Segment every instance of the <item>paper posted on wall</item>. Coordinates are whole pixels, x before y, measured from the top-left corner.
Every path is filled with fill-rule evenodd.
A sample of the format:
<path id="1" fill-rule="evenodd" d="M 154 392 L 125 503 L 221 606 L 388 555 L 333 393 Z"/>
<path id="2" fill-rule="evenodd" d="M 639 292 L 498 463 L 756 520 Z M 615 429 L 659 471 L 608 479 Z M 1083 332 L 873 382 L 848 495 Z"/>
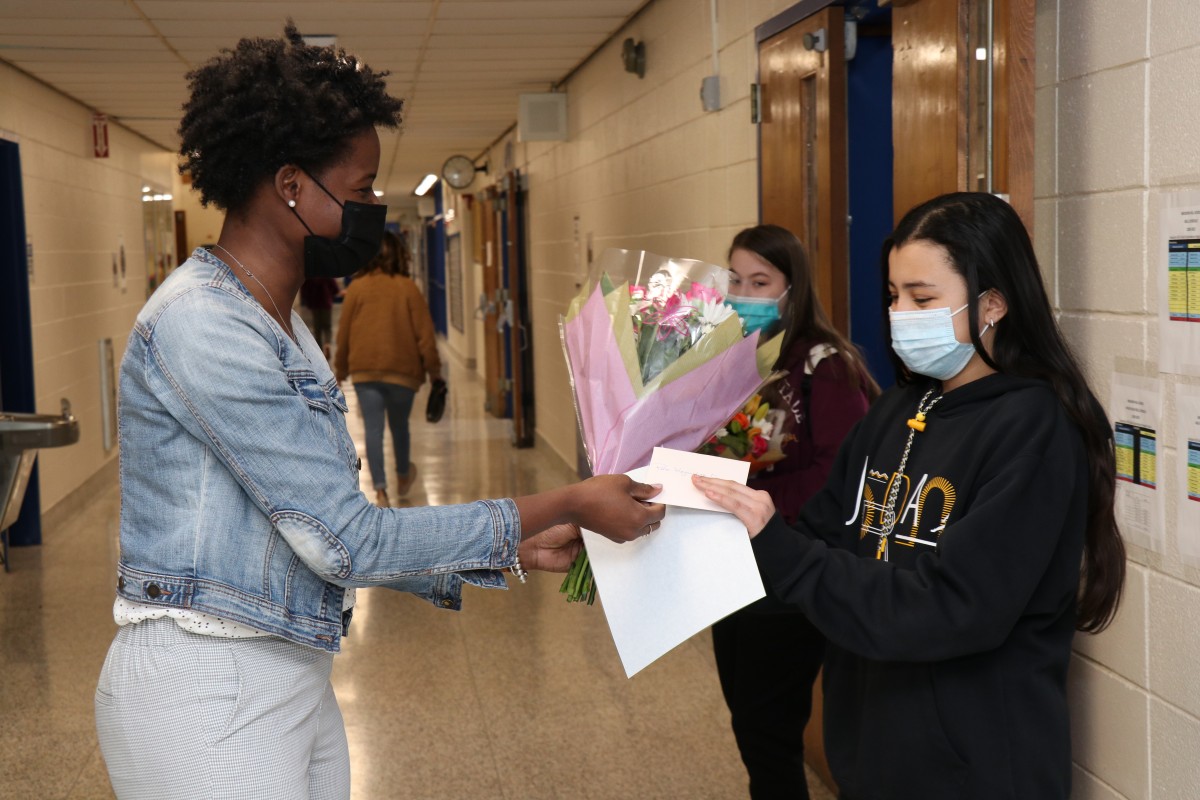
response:
<path id="1" fill-rule="evenodd" d="M 1158 470 L 1158 436 L 1160 428 L 1160 389 L 1158 380 L 1113 372 L 1109 414 L 1114 421 L 1114 433 L 1117 479 L 1116 510 L 1122 533 L 1131 543 L 1160 553 L 1165 552 L 1163 501 Z"/>

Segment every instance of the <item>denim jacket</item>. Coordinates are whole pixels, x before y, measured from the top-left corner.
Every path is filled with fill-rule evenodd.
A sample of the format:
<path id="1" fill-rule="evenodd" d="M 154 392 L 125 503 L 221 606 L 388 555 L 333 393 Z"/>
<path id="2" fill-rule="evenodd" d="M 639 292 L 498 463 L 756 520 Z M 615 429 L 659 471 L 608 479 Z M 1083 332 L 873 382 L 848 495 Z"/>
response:
<path id="1" fill-rule="evenodd" d="M 131 601 L 187 608 L 223 617 L 301 644 L 336 652 L 349 619 L 343 620 L 342 599 L 346 587 L 384 586 L 413 593 L 443 608 L 460 609 L 462 581 L 491 588 L 505 586 L 500 570 L 514 563 L 521 535 L 518 512 L 511 499 L 450 506 L 390 509 L 372 506 L 359 489 L 359 460 L 345 424 L 346 402 L 319 347 L 297 315 L 291 316 L 299 347 L 265 311 L 226 264 L 201 248 L 163 283 L 139 313 L 121 365 L 119 417 L 121 490 L 122 494 L 118 593 Z"/>

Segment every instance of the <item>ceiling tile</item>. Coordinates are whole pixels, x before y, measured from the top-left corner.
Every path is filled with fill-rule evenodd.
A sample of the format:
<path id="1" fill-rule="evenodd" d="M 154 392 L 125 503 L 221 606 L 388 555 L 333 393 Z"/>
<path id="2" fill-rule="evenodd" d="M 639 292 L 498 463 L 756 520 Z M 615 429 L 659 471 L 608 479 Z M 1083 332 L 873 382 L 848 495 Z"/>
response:
<path id="1" fill-rule="evenodd" d="M 473 158 L 514 122 L 520 92 L 546 90 L 606 40 L 645 0 L 315 0 L 0 0 L 0 57 L 89 107 L 101 109 L 135 132 L 173 152 L 178 146 L 176 130 L 187 90 L 184 74 L 246 37 L 279 37 L 288 17 L 305 33 L 336 34 L 339 45 L 379 70 L 388 70 L 387 91 L 409 100 L 400 132 L 382 131 L 383 153 L 379 187 L 406 196 L 425 173 L 436 172 L 447 156 L 461 152 Z"/>

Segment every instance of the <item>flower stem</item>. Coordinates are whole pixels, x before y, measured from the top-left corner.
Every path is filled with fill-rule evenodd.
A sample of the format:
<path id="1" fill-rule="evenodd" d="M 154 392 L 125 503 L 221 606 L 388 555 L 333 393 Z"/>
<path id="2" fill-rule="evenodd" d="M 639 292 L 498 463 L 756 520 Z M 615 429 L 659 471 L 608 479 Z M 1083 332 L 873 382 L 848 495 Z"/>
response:
<path id="1" fill-rule="evenodd" d="M 594 580 L 586 550 L 580 553 L 572 564 L 560 588 L 560 593 L 564 593 L 568 602 L 579 602 L 585 600 L 591 605 L 595 594 Z"/>

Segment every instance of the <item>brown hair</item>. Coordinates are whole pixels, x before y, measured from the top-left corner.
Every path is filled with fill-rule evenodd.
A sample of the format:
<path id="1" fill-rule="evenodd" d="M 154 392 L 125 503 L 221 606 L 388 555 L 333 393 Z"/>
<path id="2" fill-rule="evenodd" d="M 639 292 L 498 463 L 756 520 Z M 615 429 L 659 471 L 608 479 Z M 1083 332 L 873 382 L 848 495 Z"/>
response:
<path id="1" fill-rule="evenodd" d="M 780 271 L 788 281 L 790 286 L 784 320 L 786 329 L 776 369 L 782 369 L 790 359 L 791 351 L 798 342 L 806 341 L 834 346 L 848 366 L 851 381 L 862 388 L 871 402 L 879 396 L 881 389 L 870 374 L 861 353 L 853 343 L 833 326 L 820 303 L 814 289 L 810 265 L 802 243 L 791 231 L 776 225 L 764 224 L 742 230 L 734 237 L 728 255 L 739 249 L 753 253 Z"/>
<path id="2" fill-rule="evenodd" d="M 384 230 L 379 252 L 360 274 L 366 275 L 380 270 L 387 276 L 407 275 L 407 261 L 400 237 L 389 230 Z"/>

